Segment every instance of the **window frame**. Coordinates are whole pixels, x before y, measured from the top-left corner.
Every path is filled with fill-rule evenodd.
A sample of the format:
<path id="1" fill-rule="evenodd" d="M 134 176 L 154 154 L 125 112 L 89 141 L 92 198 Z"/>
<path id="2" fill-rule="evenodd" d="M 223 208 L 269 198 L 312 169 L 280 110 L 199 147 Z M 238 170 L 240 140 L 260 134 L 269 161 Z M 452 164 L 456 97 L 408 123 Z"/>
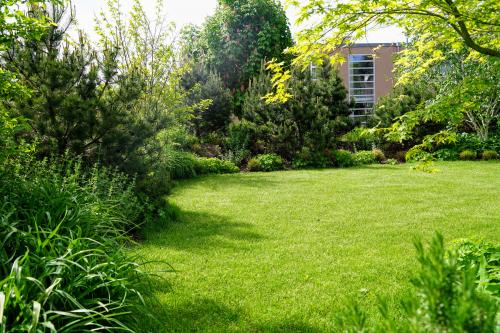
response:
<path id="1" fill-rule="evenodd" d="M 370 103 L 374 105 L 376 101 L 376 58 L 375 54 L 359 53 L 361 54 L 349 54 L 347 63 L 348 67 L 347 69 L 348 75 L 348 84 L 349 100 L 354 99 L 355 103 L 363 103 L 365 104 Z M 364 108 L 354 107 L 350 108 L 351 112 L 350 117 L 355 119 L 358 118 L 367 118 L 373 114 L 373 106 L 370 108 Z M 353 86 L 357 83 L 373 83 L 373 88 L 357 88 Z M 355 72 L 356 69 L 365 69 L 372 70 L 374 73 L 360 74 Z M 373 63 L 372 67 L 354 67 L 353 64 L 358 64 L 360 63 Z M 372 77 L 372 80 L 364 81 L 366 80 L 358 81 L 354 81 L 352 77 L 359 77 L 361 78 L 367 76 Z M 353 91 L 358 91 L 360 90 L 373 93 L 367 95 L 353 94 Z M 357 101 L 355 97 L 361 97 L 363 101 Z M 355 60 L 356 57 L 361 58 L 361 60 Z M 363 114 L 358 114 L 360 110 Z M 372 59 L 367 60 L 368 56 Z"/>

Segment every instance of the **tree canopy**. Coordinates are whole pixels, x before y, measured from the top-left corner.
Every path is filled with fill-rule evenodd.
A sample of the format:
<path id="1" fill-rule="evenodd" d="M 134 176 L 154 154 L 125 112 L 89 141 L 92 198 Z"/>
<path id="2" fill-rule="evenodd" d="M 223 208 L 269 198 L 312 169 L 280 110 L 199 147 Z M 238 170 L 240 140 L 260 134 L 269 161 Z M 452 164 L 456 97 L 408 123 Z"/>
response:
<path id="1" fill-rule="evenodd" d="M 216 14 L 208 19 L 202 32 L 206 50 L 207 62 L 211 70 L 214 70 L 219 73 L 230 89 L 237 90 L 247 86 L 250 79 L 258 73 L 264 59 L 269 60 L 273 58 L 284 59 L 283 50 L 292 46 L 292 39 L 285 11 L 279 2 L 275 0 L 220 0 Z"/>
<path id="2" fill-rule="evenodd" d="M 420 53 L 429 53 L 435 44 L 445 44 L 457 49 L 465 46 L 483 55 L 500 57 L 500 3 L 495 0 L 384 0 L 373 1 L 355 0 L 347 2 L 343 1 L 308 0 L 304 3 L 296 0 L 287 0 L 287 3 L 300 9 L 297 23 L 306 26 L 298 35 L 298 43 L 292 50 L 299 54 L 298 60 L 303 60 L 318 52 L 330 54 L 343 45 L 350 44 L 355 42 L 366 35 L 367 30 L 374 27 L 391 25 L 401 27 L 409 37 L 416 42 Z M 438 59 L 443 55 L 439 52 L 433 52 L 431 59 Z M 314 24 L 307 24 L 313 20 Z"/>

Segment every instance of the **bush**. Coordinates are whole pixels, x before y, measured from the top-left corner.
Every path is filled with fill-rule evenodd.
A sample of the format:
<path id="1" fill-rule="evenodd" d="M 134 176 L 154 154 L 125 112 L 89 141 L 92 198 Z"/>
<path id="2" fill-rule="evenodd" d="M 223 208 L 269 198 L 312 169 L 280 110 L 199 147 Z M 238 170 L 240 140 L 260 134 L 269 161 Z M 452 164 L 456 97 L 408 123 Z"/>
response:
<path id="1" fill-rule="evenodd" d="M 383 151 L 380 149 L 375 148 L 375 149 L 372 150 L 373 155 L 376 161 L 380 163 L 384 162 L 386 159 L 386 157 Z"/>
<path id="2" fill-rule="evenodd" d="M 217 174 L 236 173 L 240 171 L 238 167 L 232 162 L 219 159 L 215 158 L 197 158 L 196 163 L 196 173 L 200 175 L 207 174 Z"/>
<path id="3" fill-rule="evenodd" d="M 250 148 L 251 140 L 255 131 L 251 124 L 244 120 L 242 122 L 234 123 L 229 124 L 228 134 L 225 145 L 227 151 L 226 155 L 233 163 L 239 166 L 250 157 L 251 153 Z"/>
<path id="4" fill-rule="evenodd" d="M 353 156 L 349 151 L 343 150 L 335 150 L 332 155 L 332 161 L 334 166 L 339 167 L 350 167 L 354 165 L 354 161 Z"/>
<path id="5" fill-rule="evenodd" d="M 425 250 L 421 242 L 415 242 L 420 269 L 411 280 L 413 291 L 401 301 L 403 313 L 397 317 L 389 313 L 388 303 L 383 298 L 379 298 L 379 305 L 380 317 L 376 320 L 369 320 L 368 315 L 359 304 L 354 303 L 337 317 L 338 332 L 371 332 L 375 333 L 398 332 L 497 332 L 498 326 L 498 304 L 500 300 L 498 292 L 498 283 L 500 248 L 491 246 L 487 247 L 477 246 L 473 243 L 468 242 L 463 244 L 456 250 L 445 251 L 443 238 L 438 234 L 432 242 L 429 249 Z"/>
<path id="6" fill-rule="evenodd" d="M 372 132 L 363 127 L 357 127 L 352 130 L 341 137 L 341 141 L 345 144 L 342 145 L 347 147 L 352 150 L 369 150 L 376 146 L 380 146 L 383 141 L 382 135 Z"/>
<path id="7" fill-rule="evenodd" d="M 487 150 L 483 152 L 481 156 L 483 160 L 492 160 L 497 159 L 499 158 L 499 154 L 495 151 L 489 150 Z"/>
<path id="8" fill-rule="evenodd" d="M 330 151 L 328 150 L 324 152 L 311 152 L 310 148 L 303 147 L 293 160 L 292 162 L 292 166 L 294 169 L 315 168 L 326 168 L 332 164 L 328 155 L 331 155 Z"/>
<path id="9" fill-rule="evenodd" d="M 168 171 L 170 175 L 171 179 L 187 179 L 192 178 L 196 176 L 196 171 L 197 161 L 196 156 L 190 153 L 169 148 L 166 152 L 165 161 L 163 165 Z"/>
<path id="10" fill-rule="evenodd" d="M 481 140 L 476 134 L 466 133 L 460 133 L 458 137 L 457 143 L 455 144 L 456 148 L 460 151 L 466 150 L 479 151 L 494 150 L 492 151 L 500 152 L 500 137 L 499 133 L 492 135 L 486 140 Z"/>
<path id="11" fill-rule="evenodd" d="M 0 305 L 1 312 L 0 332 L 44 332 L 123 331 L 136 332 L 134 313 L 139 313 L 142 298 L 137 289 L 146 278 L 139 267 L 123 248 L 128 241 L 127 231 L 133 228 L 143 219 L 147 209 L 134 194 L 134 185 L 127 177 L 113 171 L 96 167 L 88 174 L 82 173 L 78 163 L 64 163 L 33 162 L 27 167 L 19 166 L 16 170 L 0 174 L 0 194 L 2 201 L 0 212 Z"/>
<path id="12" fill-rule="evenodd" d="M 459 154 L 459 158 L 462 160 L 473 160 L 477 159 L 477 154 L 475 151 L 469 150 L 464 150 Z"/>
<path id="13" fill-rule="evenodd" d="M 452 248 L 452 251 L 456 252 L 458 264 L 461 268 L 474 266 L 478 268 L 476 276 L 476 282 L 478 285 L 478 289 L 487 292 L 496 297 L 500 300 L 500 246 L 496 246 L 490 243 L 484 242 L 474 242 L 470 240 L 458 240 Z"/>
<path id="14" fill-rule="evenodd" d="M 283 161 L 281 157 L 275 154 L 264 154 L 256 156 L 249 161 L 248 166 L 249 171 L 262 171 L 267 172 L 281 170 L 283 169 Z"/>
<path id="15" fill-rule="evenodd" d="M 385 162 L 386 164 L 391 165 L 397 165 L 398 163 L 399 162 L 395 159 L 387 159 Z"/>
<path id="16" fill-rule="evenodd" d="M 433 154 L 436 159 L 443 161 L 455 161 L 459 159 L 459 155 L 457 151 L 453 149 L 442 149 L 438 150 Z"/>
<path id="17" fill-rule="evenodd" d="M 354 165 L 363 165 L 372 164 L 376 162 L 376 160 L 373 152 L 371 151 L 360 151 L 353 154 L 352 153 L 352 157 Z"/>
<path id="18" fill-rule="evenodd" d="M 405 159 L 408 162 L 422 162 L 435 160 L 432 154 L 426 151 L 419 149 L 415 149 L 415 146 L 414 148 L 409 150 L 406 154 Z"/>

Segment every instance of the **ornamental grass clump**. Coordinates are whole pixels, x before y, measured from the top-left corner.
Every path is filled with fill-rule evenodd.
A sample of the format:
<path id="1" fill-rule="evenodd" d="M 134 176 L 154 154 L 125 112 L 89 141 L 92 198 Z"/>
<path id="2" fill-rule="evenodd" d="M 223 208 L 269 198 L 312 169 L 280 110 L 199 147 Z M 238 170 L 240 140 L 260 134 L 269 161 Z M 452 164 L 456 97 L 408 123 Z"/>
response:
<path id="1" fill-rule="evenodd" d="M 491 150 L 485 150 L 487 151 L 483 151 L 482 155 L 481 153 L 481 158 L 484 160 L 494 160 L 499 158 L 499 154 L 495 151 Z"/>
<path id="2" fill-rule="evenodd" d="M 90 173 L 82 173 L 78 163 L 31 162 L 29 168 L 21 166 L 0 174 L 0 195 L 3 200 L 0 206 L 0 326 L 0 332 L 81 332 L 85 331 L 136 332 L 134 317 L 144 302 L 138 288 L 145 279 L 139 265 L 124 249 L 129 241 L 128 231 L 132 230 L 147 214 L 146 206 L 134 195 L 134 183 L 118 172 L 96 167 Z"/>
<path id="3" fill-rule="evenodd" d="M 477 158 L 477 154 L 475 151 L 469 150 L 464 150 L 459 154 L 459 158 L 462 160 L 476 160 Z"/>
<path id="4" fill-rule="evenodd" d="M 374 157 L 377 162 L 381 163 L 385 161 L 386 161 L 386 157 L 384 153 L 381 149 L 376 148 L 372 150 L 372 152 Z"/>

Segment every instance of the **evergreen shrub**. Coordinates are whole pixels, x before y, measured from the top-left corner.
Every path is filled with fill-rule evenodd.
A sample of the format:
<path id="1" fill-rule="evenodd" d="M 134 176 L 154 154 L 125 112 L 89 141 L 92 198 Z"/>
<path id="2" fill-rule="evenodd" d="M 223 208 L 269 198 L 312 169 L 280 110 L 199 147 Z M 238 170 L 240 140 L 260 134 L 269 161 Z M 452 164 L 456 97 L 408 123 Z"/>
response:
<path id="1" fill-rule="evenodd" d="M 444 161 L 455 161 L 459 159 L 460 157 L 458 152 L 454 149 L 448 149 L 445 148 L 437 150 L 433 155 L 439 160 Z"/>

